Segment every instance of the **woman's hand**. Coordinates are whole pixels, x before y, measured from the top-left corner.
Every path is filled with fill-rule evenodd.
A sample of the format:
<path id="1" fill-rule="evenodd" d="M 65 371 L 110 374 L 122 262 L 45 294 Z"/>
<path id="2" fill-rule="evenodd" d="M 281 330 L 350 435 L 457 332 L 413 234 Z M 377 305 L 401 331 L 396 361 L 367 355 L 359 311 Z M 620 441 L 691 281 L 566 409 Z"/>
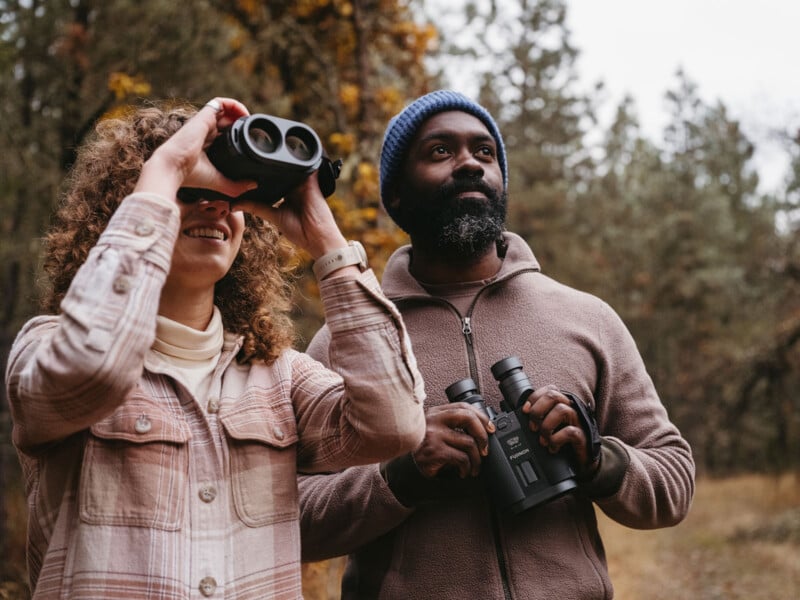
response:
<path id="1" fill-rule="evenodd" d="M 275 208 L 252 200 L 231 202 L 233 210 L 244 210 L 271 222 L 293 244 L 304 249 L 315 259 L 329 251 L 346 246 L 347 242 L 337 224 L 330 208 L 319 187 L 318 180 L 318 173 L 314 172 L 288 194 L 282 203 Z"/>
<path id="2" fill-rule="evenodd" d="M 235 197 L 255 187 L 256 183 L 252 181 L 233 181 L 225 177 L 212 165 L 204 152 L 221 130 L 230 126 L 241 117 L 249 114 L 247 108 L 238 101 L 228 98 L 215 98 L 206 104 L 173 135 L 157 149 L 145 163 L 134 191 L 153 192 L 168 198 L 174 198 L 179 187 L 193 187 L 214 190 L 229 196 Z"/>

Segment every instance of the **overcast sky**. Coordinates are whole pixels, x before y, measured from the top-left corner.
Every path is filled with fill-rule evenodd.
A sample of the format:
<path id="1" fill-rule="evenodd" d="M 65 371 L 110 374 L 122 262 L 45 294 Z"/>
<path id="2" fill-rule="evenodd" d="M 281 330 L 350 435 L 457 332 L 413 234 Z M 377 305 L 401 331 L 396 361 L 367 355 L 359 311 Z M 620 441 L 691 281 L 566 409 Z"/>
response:
<path id="1" fill-rule="evenodd" d="M 800 71 L 797 66 L 800 55 L 800 0 L 672 0 L 668 2 L 646 2 L 634 0 L 568 0 L 568 22 L 572 32 L 572 42 L 582 51 L 577 66 L 582 81 L 604 80 L 613 106 L 628 92 L 634 97 L 643 129 L 649 137 L 659 140 L 668 116 L 663 102 L 664 92 L 675 85 L 675 72 L 680 67 L 698 87 L 699 95 L 708 103 L 723 102 L 759 149 L 757 165 L 766 190 L 779 185 L 787 164 L 785 154 L 772 134 L 777 129 L 800 126 Z"/>
<path id="2" fill-rule="evenodd" d="M 642 0 L 566 0 L 572 42 L 580 51 L 577 67 L 580 83 L 587 91 L 597 79 L 605 83 L 607 97 L 599 115 L 607 120 L 626 92 L 633 97 L 643 132 L 656 142 L 660 141 L 668 116 L 664 101 L 665 92 L 676 87 L 676 72 L 680 67 L 697 86 L 700 97 L 708 104 L 724 103 L 732 117 L 740 121 L 745 132 L 757 147 L 756 166 L 761 177 L 761 189 L 768 192 L 781 186 L 788 164 L 788 156 L 774 132 L 789 127 L 800 128 L 800 12 L 800 0 L 671 0 L 667 3 Z M 426 5 L 435 7 L 430 17 L 436 22 L 449 22 L 464 44 L 472 37 L 486 33 L 470 29 L 459 6 L 464 0 L 426 0 Z M 458 73 L 450 85 L 468 94 L 477 93 L 470 86 L 472 80 L 463 74 L 468 64 L 456 60 Z M 511 11 L 517 4 L 498 1 L 499 11 Z"/>

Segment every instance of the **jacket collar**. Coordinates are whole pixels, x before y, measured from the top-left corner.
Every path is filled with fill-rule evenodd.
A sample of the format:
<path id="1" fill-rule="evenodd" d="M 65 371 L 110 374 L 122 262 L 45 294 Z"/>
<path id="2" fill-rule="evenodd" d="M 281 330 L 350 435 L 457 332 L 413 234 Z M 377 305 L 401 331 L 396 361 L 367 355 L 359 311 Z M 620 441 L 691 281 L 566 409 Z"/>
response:
<path id="1" fill-rule="evenodd" d="M 382 287 L 386 295 L 390 298 L 418 294 L 427 295 L 427 292 L 411 274 L 409 268 L 411 257 L 411 245 L 404 245 L 396 250 L 390 257 L 386 265 L 382 279 Z M 528 270 L 541 271 L 540 266 L 529 245 L 517 234 L 510 232 L 503 232 L 503 238 L 507 246 L 506 254 L 496 278 L 505 278 L 521 270 Z"/>

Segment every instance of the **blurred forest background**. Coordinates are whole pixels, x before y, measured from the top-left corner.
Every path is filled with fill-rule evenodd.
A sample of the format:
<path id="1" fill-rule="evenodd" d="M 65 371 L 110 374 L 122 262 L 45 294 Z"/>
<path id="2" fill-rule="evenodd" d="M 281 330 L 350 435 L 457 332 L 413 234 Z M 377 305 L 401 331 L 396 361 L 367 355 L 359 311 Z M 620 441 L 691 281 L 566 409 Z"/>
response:
<path id="1" fill-rule="evenodd" d="M 603 87 L 577 86 L 576 49 L 565 22 L 568 0 L 504 0 L 516 4 L 517 27 L 505 27 L 499 2 L 464 3 L 470 18 L 504 33 L 502 48 L 478 38 L 465 45 L 457 43 L 424 0 L 195 0 L 0 0 L 0 364 L 3 368 L 14 336 L 26 319 L 35 314 L 41 241 L 77 146 L 96 121 L 149 99 L 181 98 L 201 105 L 216 94 L 239 98 L 252 110 L 308 122 L 321 136 L 330 155 L 344 159 L 344 168 L 331 204 L 347 236 L 363 240 L 377 272 L 405 237 L 380 211 L 377 159 L 386 122 L 412 97 L 449 84 L 440 68 L 451 59 L 491 66 L 473 73 L 479 100 L 493 112 L 505 134 L 510 168 L 510 228 L 529 240 L 547 274 L 606 299 L 630 327 L 671 416 L 692 444 L 701 478 L 796 473 L 800 456 L 800 213 L 800 132 L 788 123 L 780 135 L 791 163 L 781 190 L 762 193 L 752 159 L 756 147 L 722 103 L 703 102 L 689 72 L 679 72 L 665 86 L 670 118 L 660 140 L 646 139 L 637 122 L 635 101 L 628 99 L 618 105 L 613 123 L 589 141 Z M 3 388 L 0 413 L 0 598 L 24 597 L 24 500 Z M 313 277 L 302 277 L 296 298 L 303 347 L 321 322 Z M 791 508 L 797 529 L 797 497 Z"/>

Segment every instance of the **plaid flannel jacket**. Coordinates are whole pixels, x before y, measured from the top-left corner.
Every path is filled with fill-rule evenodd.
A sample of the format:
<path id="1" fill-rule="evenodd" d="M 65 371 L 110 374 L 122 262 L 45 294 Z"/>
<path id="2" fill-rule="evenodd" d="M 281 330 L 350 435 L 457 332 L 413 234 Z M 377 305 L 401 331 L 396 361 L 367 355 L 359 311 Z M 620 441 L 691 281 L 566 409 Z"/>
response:
<path id="1" fill-rule="evenodd" d="M 154 338 L 160 290 L 168 271 L 179 222 L 175 204 L 153 195 L 133 194 L 123 202 L 75 278 L 58 315 L 31 319 L 18 335 L 9 358 L 6 382 L 13 418 L 13 436 L 26 478 L 29 511 L 28 562 L 33 598 L 301 598 L 297 471 L 318 472 L 381 460 L 414 448 L 424 435 L 423 385 L 400 315 L 384 297 L 371 270 L 354 279 L 328 279 L 320 284 L 327 320 L 336 341 L 331 347 L 332 372 L 302 353 L 288 350 L 272 365 L 236 363 L 240 340 L 228 333 L 208 397 L 195 398 L 167 372 L 156 372 L 147 354 Z"/>

